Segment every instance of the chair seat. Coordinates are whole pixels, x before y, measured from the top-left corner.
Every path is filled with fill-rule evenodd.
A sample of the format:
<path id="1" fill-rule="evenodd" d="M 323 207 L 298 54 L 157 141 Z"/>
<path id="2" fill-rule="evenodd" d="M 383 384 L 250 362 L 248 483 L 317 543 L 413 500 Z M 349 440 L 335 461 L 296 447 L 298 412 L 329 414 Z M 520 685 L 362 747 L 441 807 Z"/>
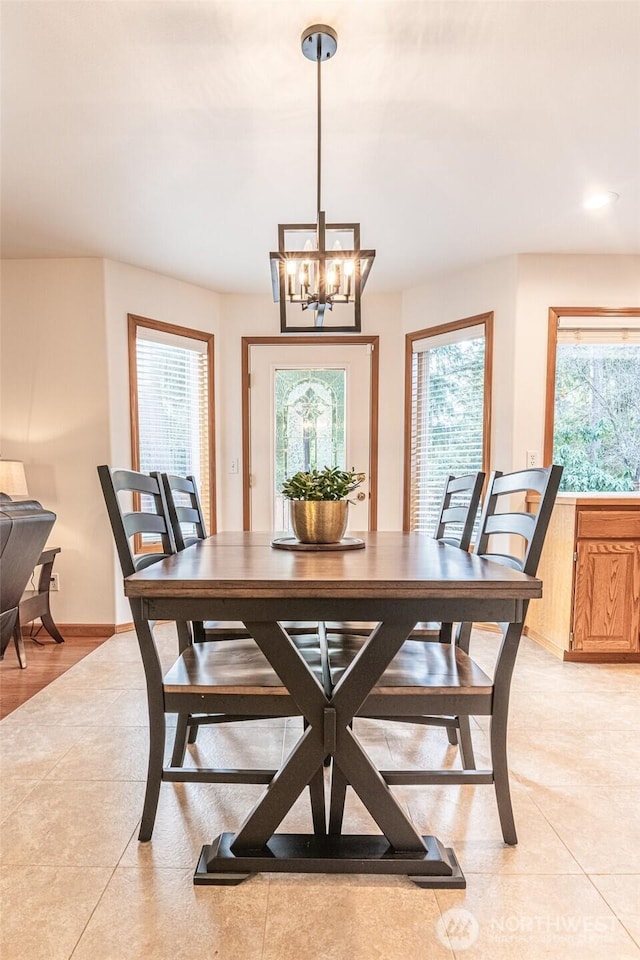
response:
<path id="1" fill-rule="evenodd" d="M 454 645 L 434 643 L 425 644 L 420 640 L 408 640 L 403 645 L 372 691 L 373 695 L 419 694 L 423 691 L 431 695 L 440 694 L 463 694 L 467 692 L 479 695 L 491 695 L 494 681 L 463 651 Z M 335 683 L 350 664 L 363 645 L 363 638 L 356 635 L 343 635 L 340 646 L 330 646 L 330 661 L 332 678 Z"/>
<path id="2" fill-rule="evenodd" d="M 467 654 L 458 647 L 448 644 L 423 644 L 419 641 L 410 640 L 405 643 L 375 686 L 374 693 L 381 694 L 412 693 L 419 694 L 422 689 L 431 694 L 469 693 L 490 695 L 493 688 L 493 681 Z"/>
<path id="3" fill-rule="evenodd" d="M 238 695 L 242 697 L 261 695 L 274 695 L 289 696 L 288 691 L 254 641 L 249 638 L 229 641 L 214 641 L 189 647 L 175 662 L 165 675 L 163 683 L 165 694 L 193 693 L 198 695 L 217 694 Z M 322 682 L 321 660 L 318 645 L 299 645 L 300 652 L 320 682 Z"/>

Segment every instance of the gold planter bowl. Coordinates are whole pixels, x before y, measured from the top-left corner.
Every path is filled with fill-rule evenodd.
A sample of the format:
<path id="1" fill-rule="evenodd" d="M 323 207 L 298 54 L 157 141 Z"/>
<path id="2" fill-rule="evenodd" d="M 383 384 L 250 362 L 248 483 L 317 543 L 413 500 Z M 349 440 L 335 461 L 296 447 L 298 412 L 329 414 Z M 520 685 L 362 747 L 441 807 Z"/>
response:
<path id="1" fill-rule="evenodd" d="M 291 500 L 290 505 L 291 526 L 296 537 L 301 543 L 315 543 L 322 544 L 339 542 L 345 534 L 349 502 L 345 500 L 331 501 L 309 501 Z"/>

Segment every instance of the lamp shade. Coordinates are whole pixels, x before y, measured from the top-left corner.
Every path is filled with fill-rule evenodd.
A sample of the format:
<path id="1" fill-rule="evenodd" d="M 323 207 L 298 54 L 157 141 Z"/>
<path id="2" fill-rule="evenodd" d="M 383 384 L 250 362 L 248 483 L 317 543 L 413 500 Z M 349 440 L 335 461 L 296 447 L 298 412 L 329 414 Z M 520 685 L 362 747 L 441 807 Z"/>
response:
<path id="1" fill-rule="evenodd" d="M 0 491 L 8 496 L 28 496 L 28 491 L 23 461 L 0 460 Z"/>

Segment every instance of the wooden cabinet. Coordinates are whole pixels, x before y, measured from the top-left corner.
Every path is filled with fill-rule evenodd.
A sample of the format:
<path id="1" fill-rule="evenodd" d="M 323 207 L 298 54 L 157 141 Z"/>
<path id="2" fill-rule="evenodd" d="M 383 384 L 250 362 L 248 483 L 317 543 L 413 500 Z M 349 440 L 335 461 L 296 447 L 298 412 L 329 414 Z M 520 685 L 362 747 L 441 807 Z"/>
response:
<path id="1" fill-rule="evenodd" d="M 543 599 L 531 603 L 525 629 L 527 634 L 566 660 L 640 660 L 640 496 L 607 494 L 558 494 L 538 572 L 543 582 Z"/>

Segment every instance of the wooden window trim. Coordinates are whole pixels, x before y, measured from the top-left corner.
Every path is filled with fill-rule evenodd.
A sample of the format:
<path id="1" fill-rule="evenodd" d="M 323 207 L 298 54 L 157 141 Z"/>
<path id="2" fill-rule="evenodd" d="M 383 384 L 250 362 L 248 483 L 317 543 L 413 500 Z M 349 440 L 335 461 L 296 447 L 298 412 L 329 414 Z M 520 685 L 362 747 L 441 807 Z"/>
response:
<path id="1" fill-rule="evenodd" d="M 543 464 L 548 465 L 552 464 L 555 408 L 555 389 L 557 346 L 557 337 L 559 321 L 562 317 L 607 317 L 611 318 L 640 317 L 640 308 L 569 307 L 549 307 L 548 319 L 547 367 L 546 382 L 544 433 Z"/>
<path id="2" fill-rule="evenodd" d="M 410 531 L 411 455 L 412 382 L 412 363 L 413 343 L 418 340 L 480 325 L 484 326 L 485 346 L 483 432 L 483 446 L 482 469 L 488 476 L 491 452 L 492 381 L 493 377 L 493 335 L 494 313 L 490 311 L 485 313 L 407 333 L 405 339 L 405 399 L 404 422 L 404 471 L 403 494 L 403 531 Z"/>
<path id="3" fill-rule="evenodd" d="M 371 363 L 370 426 L 370 437 L 369 460 L 370 465 L 369 488 L 370 492 L 369 505 L 369 527 L 372 532 L 377 529 L 378 473 L 379 386 L 379 336 L 350 335 L 323 335 L 319 341 L 318 335 L 304 336 L 288 336 L 277 337 L 242 337 L 242 466 L 243 488 L 243 530 L 250 530 L 251 518 L 249 481 L 250 477 L 250 397 L 249 392 L 250 350 L 252 346 L 289 345 L 297 346 L 312 345 L 318 347 L 326 345 L 353 344 L 372 345 Z"/>
<path id="4" fill-rule="evenodd" d="M 207 383 L 208 389 L 209 453 L 209 481 L 211 512 L 209 523 L 209 531 L 212 535 L 217 532 L 217 508 L 215 446 L 214 335 L 196 329 L 168 323 L 128 313 L 128 351 L 129 373 L 131 458 L 131 468 L 136 471 L 140 471 L 140 463 L 137 368 L 136 355 L 136 341 L 138 328 L 146 328 L 206 343 L 208 375 Z M 135 552 L 146 552 L 136 537 Z M 134 502 L 134 509 L 139 509 L 139 497 L 137 503 Z M 154 552 L 157 548 L 148 548 L 148 552 Z"/>

